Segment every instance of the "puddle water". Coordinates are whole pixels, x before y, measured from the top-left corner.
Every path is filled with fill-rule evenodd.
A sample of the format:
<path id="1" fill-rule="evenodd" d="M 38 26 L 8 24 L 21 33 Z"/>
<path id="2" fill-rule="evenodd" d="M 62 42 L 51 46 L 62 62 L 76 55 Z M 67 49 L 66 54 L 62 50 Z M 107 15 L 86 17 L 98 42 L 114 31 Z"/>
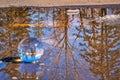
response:
<path id="1" fill-rule="evenodd" d="M 2 80 L 17 80 L 15 79 L 22 80 L 119 80 L 120 78 L 120 9 L 116 8 L 79 8 L 75 9 L 65 8 L 36 8 L 30 7 L 32 8 L 1 8 L 0 11 L 0 60 L 1 58 L 0 65 L 0 76 Z M 42 43 L 44 51 L 44 53 L 42 57 L 35 63 L 16 63 L 9 61 L 3 61 L 1 60 L 7 57 L 18 57 L 17 47 L 21 40 L 29 36 L 33 36 L 38 38 Z"/>

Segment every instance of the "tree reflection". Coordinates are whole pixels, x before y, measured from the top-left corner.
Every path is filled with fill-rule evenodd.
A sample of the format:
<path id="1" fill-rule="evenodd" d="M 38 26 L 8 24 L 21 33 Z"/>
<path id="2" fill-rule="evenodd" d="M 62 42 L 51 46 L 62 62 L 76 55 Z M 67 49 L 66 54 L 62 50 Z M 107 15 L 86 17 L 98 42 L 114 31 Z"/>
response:
<path id="1" fill-rule="evenodd" d="M 4 8 L 6 9 L 1 9 L 0 11 L 1 17 L 0 15 L 1 22 L 0 20 L 1 24 L 1 32 L 0 30 L 1 34 L 1 43 L 2 45 L 0 46 L 2 50 L 3 52 L 4 50 L 4 55 L 3 53 L 1 57 L 5 57 L 10 55 L 14 55 L 17 54 L 16 53 L 17 48 L 19 41 L 24 37 L 29 35 L 25 33 L 26 31 L 27 30 L 20 27 L 13 27 L 8 24 L 20 23 L 24 23 L 29 22 L 29 19 L 25 20 L 27 19 L 25 18 L 28 14 L 28 8 Z M 14 52 L 15 54 L 13 54 Z"/>
<path id="2" fill-rule="evenodd" d="M 53 40 L 54 38 L 55 40 L 55 42 L 52 49 L 48 50 L 49 53 L 48 53 L 46 57 L 47 58 L 50 58 L 51 63 L 50 64 L 49 62 L 50 67 L 46 67 L 50 69 L 49 73 L 45 74 L 46 75 L 48 74 L 49 75 L 49 79 L 55 79 L 53 80 L 59 79 L 63 79 L 68 80 L 72 79 L 73 80 L 79 80 L 79 78 L 84 79 L 85 79 L 85 76 L 83 72 L 82 74 L 82 70 L 86 70 L 87 71 L 85 72 L 90 71 L 85 68 L 81 68 L 84 66 L 79 59 L 80 59 L 80 56 L 79 56 L 77 51 L 75 49 L 74 50 L 69 38 L 69 35 L 70 31 L 69 33 L 70 25 L 69 18 L 66 12 L 67 9 L 61 8 L 60 9 L 56 9 L 52 11 L 54 12 L 53 15 L 55 16 L 53 20 L 55 21 L 53 22 L 55 22 L 53 26 L 56 27 L 53 30 L 53 34 L 51 34 Z M 47 39 L 51 38 L 49 35 Z M 49 54 L 50 57 L 48 57 L 48 54 Z M 47 66 L 48 64 L 48 63 L 46 64 Z M 50 56 L 51 54 L 52 56 Z M 49 59 L 45 59 L 47 60 Z"/>
<path id="3" fill-rule="evenodd" d="M 14 27 L 7 24 L 24 23 L 39 24 L 41 25 L 37 25 L 32 29 L 35 33 L 35 37 L 42 39 L 42 37 L 47 39 L 49 41 L 53 41 L 53 44 L 45 45 L 45 47 L 51 46 L 47 49 L 45 49 L 45 53 L 40 62 L 42 62 L 46 65 L 43 67 L 43 73 L 41 74 L 36 72 L 40 70 L 39 68 L 41 63 L 29 64 L 28 62 L 26 65 L 21 63 L 17 64 L 9 63 L 5 63 L 7 64 L 5 68 L 0 71 L 5 72 L 5 74 L 9 74 L 9 78 L 16 77 L 19 79 L 29 79 L 58 80 L 85 80 L 89 77 L 90 80 L 92 80 L 96 78 L 100 78 L 102 80 L 119 80 L 120 71 L 119 69 L 120 65 L 119 61 L 120 55 L 120 33 L 119 29 L 120 30 L 119 26 L 114 26 L 108 25 L 104 23 L 98 23 L 95 21 L 91 21 L 89 20 L 94 19 L 97 17 L 107 15 L 107 13 L 106 9 L 102 8 L 95 9 L 93 8 L 80 8 L 80 14 L 70 16 L 65 12 L 70 8 L 7 8 L 3 9 L 0 9 L 0 50 L 1 55 L 0 53 L 1 58 L 3 58 L 7 56 L 17 56 L 17 47 L 21 39 L 22 39 L 29 36 L 29 26 L 23 27 L 17 26 L 19 27 Z M 114 10 L 115 13 L 119 14 L 119 11 Z M 81 59 L 85 59 L 89 64 L 89 65 L 83 60 Z M 77 23 L 73 21 L 78 20 Z M 25 70 L 22 72 L 21 68 Z M 32 70 L 32 73 L 28 72 Z M 92 74 L 94 72 L 95 76 Z M 86 23 L 89 22 L 89 24 Z"/>
<path id="4" fill-rule="evenodd" d="M 9 24 L 20 23 L 24 23 L 29 22 L 29 19 L 24 18 L 27 16 L 28 16 L 28 10 L 30 9 L 26 8 L 2 8 L 4 9 L 0 9 L 0 15 L 1 13 L 0 17 L 1 21 L 0 22 L 1 22 L 0 29 L 0 44 L 1 42 L 0 47 L 1 51 L 0 52 L 1 53 L 0 56 L 1 59 L 6 57 L 13 56 L 13 57 L 17 56 L 17 47 L 19 43 L 20 40 L 24 38 L 22 37 L 25 37 L 29 35 L 26 32 L 27 30 L 20 27 L 14 27 L 9 25 Z M 18 70 L 19 65 L 17 64 L 6 63 L 6 67 L 1 71 L 5 73 L 3 74 L 8 74 L 9 76 L 10 77 L 6 79 L 12 79 L 12 77 L 16 77 L 20 75 L 19 71 Z"/>
<path id="5" fill-rule="evenodd" d="M 118 31 L 119 27 L 120 26 L 111 26 L 101 23 L 102 24 L 98 24 L 95 22 L 91 22 L 90 25 L 91 25 L 89 29 L 88 30 L 85 26 L 84 29 L 85 29 L 84 32 L 84 38 L 86 42 L 87 40 L 88 44 L 85 46 L 87 47 L 85 52 L 85 54 L 81 54 L 82 57 L 85 58 L 86 61 L 90 63 L 90 70 L 95 74 L 100 76 L 100 80 L 105 80 L 103 79 L 112 80 L 119 80 L 120 78 L 118 75 L 119 75 L 119 72 L 116 71 L 119 71 L 119 57 L 120 59 L 119 50 L 120 49 L 119 46 L 120 46 L 119 43 L 120 38 L 119 35 L 120 32 Z M 98 12 L 100 12 L 100 16 L 102 16 L 106 15 L 106 9 L 102 9 Z M 82 44 L 81 42 L 80 44 Z M 87 50 L 88 49 L 90 50 Z"/>

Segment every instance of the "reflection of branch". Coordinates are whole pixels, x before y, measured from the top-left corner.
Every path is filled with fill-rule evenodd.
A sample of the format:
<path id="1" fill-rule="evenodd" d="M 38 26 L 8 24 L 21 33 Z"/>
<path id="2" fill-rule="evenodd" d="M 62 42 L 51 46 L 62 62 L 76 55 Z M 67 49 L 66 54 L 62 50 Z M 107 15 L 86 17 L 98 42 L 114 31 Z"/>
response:
<path id="1" fill-rule="evenodd" d="M 47 55 L 48 55 L 55 50 L 53 49 L 59 46 L 60 43 L 61 45 L 61 43 L 64 39 L 65 36 L 63 36 L 60 40 L 53 48 L 48 51 Z"/>
<path id="2" fill-rule="evenodd" d="M 73 42 L 73 48 L 74 46 L 76 41 L 79 37 L 79 35 L 81 31 L 79 29 L 79 31 L 76 37 Z"/>
<path id="3" fill-rule="evenodd" d="M 53 10 L 53 26 L 55 26 L 55 21 L 54 23 L 55 18 L 54 20 L 55 13 L 54 15 L 54 8 Z M 55 36 L 53 37 L 57 37 L 56 31 L 54 29 L 54 32 L 53 32 Z"/>
<path id="4" fill-rule="evenodd" d="M 65 47 L 65 56 L 66 68 L 66 80 L 68 80 L 68 46 L 67 42 L 68 38 L 68 27 L 63 28 L 65 29 L 65 41 L 64 39 Z"/>
<path id="5" fill-rule="evenodd" d="M 73 66 L 76 73 L 77 73 L 77 78 L 79 75 L 79 74 L 76 68 L 75 69 L 75 65 L 77 68 L 77 65 L 72 52 L 72 48 L 68 45 L 70 52 L 72 60 L 73 60 L 74 66 Z M 68 42 L 68 44 L 69 44 L 69 43 Z"/>
<path id="6" fill-rule="evenodd" d="M 80 12 L 80 17 L 79 18 L 81 22 L 80 28 L 83 28 L 84 26 L 83 22 L 82 11 L 80 9 L 79 12 L 80 10 L 79 14 Z M 76 37 L 73 42 L 73 48 L 74 46 L 74 45 L 80 34 L 81 30 L 80 29 Z"/>
<path id="7" fill-rule="evenodd" d="M 44 39 L 44 40 L 56 38 L 56 37 L 62 35 L 60 34 L 64 33 L 64 31 L 59 34 L 56 34 L 54 36 L 47 38 Z M 55 32 L 51 33 L 51 34 L 55 34 L 54 33 Z M 54 29 L 54 31 L 55 31 L 55 30 Z"/>
<path id="8" fill-rule="evenodd" d="M 89 70 L 85 67 L 85 63 L 84 65 L 82 64 L 80 64 L 82 63 L 78 61 L 80 60 L 75 60 L 72 50 L 72 45 L 71 47 L 69 42 L 68 45 L 70 51 L 71 57 L 73 59 L 74 67 L 75 71 L 78 75 L 79 76 L 83 77 L 81 75 L 83 74 L 80 75 L 78 74 L 80 74 L 78 70 L 77 72 L 77 69 L 76 70 L 75 65 L 77 67 L 77 64 L 81 66 L 84 70 Z"/>
<path id="9" fill-rule="evenodd" d="M 64 40 L 65 36 L 64 36 L 60 39 L 62 40 L 58 40 L 60 41 L 55 45 L 53 49 L 57 47 L 59 47 L 57 46 L 61 44 L 60 43 Z"/>
<path id="10" fill-rule="evenodd" d="M 58 57 L 58 63 L 55 73 L 54 79 L 56 80 L 57 75 L 58 73 L 58 69 L 60 65 L 60 61 L 62 56 L 62 50 L 64 46 L 64 43 L 60 49 L 59 55 L 60 54 Z"/>

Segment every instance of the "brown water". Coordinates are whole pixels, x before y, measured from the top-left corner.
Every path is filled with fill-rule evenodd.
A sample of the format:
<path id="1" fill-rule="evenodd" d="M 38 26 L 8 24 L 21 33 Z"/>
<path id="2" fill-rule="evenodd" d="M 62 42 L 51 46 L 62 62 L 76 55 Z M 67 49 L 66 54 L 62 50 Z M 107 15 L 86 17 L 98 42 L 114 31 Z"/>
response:
<path id="1" fill-rule="evenodd" d="M 16 63 L 12 61 L 0 61 L 0 80 L 120 80 L 120 9 L 116 8 L 82 8 L 74 9 L 75 10 L 72 12 L 67 10 L 74 10 L 72 9 L 66 8 L 1 8 L 0 11 L 0 59 L 4 59 L 10 57 L 18 57 L 18 54 L 17 49 L 18 45 L 21 40 L 34 34 L 35 37 L 39 38 L 42 42 L 45 51 L 43 56 L 42 57 L 38 62 L 34 63 L 27 63 L 23 62 L 19 63 Z M 29 30 L 32 29 L 32 31 Z"/>

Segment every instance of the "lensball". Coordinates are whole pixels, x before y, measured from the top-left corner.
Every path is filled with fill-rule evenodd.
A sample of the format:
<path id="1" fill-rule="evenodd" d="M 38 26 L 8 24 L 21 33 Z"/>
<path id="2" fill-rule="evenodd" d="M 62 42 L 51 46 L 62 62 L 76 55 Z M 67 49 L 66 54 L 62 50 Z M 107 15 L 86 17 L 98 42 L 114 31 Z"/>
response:
<path id="1" fill-rule="evenodd" d="M 34 37 L 29 37 L 27 38 L 26 38 L 22 40 L 21 41 L 18 46 L 18 53 L 19 57 L 23 60 L 21 61 L 28 62 L 34 62 L 41 58 L 42 54 L 43 56 L 44 49 L 42 47 L 42 42 L 38 39 Z"/>

